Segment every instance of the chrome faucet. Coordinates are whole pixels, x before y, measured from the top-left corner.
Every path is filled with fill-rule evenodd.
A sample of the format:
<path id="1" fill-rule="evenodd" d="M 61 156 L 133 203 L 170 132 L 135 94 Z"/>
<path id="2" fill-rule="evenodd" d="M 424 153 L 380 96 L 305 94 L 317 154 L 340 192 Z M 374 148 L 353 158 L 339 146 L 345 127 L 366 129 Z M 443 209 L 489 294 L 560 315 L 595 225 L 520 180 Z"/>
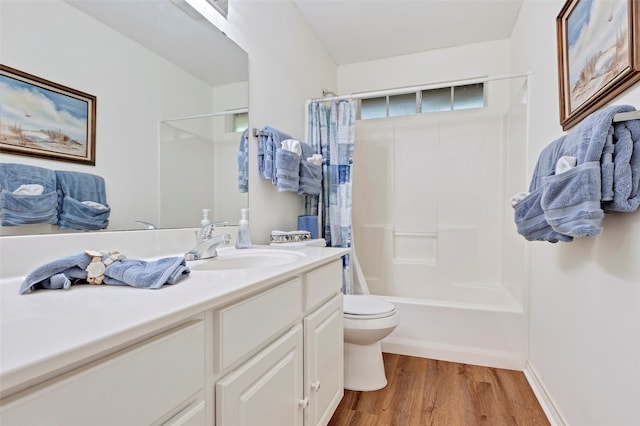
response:
<path id="1" fill-rule="evenodd" d="M 185 254 L 185 260 L 198 260 L 212 258 L 217 256 L 217 247 L 221 245 L 227 245 L 231 240 L 231 236 L 228 234 L 224 234 L 213 236 L 213 232 L 216 225 L 225 224 L 228 222 L 218 222 L 205 225 L 196 233 L 196 239 L 197 241 L 196 246 Z"/>

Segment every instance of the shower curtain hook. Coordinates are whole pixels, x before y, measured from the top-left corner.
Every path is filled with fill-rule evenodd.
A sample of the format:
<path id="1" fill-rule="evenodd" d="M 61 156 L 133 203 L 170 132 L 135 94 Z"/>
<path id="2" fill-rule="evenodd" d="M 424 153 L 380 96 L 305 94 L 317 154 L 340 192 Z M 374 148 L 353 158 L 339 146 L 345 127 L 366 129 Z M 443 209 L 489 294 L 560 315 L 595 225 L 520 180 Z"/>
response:
<path id="1" fill-rule="evenodd" d="M 333 92 L 326 89 L 322 89 L 322 96 L 325 97 L 329 96 L 330 95 L 334 97 L 335 97 L 339 96 Z"/>

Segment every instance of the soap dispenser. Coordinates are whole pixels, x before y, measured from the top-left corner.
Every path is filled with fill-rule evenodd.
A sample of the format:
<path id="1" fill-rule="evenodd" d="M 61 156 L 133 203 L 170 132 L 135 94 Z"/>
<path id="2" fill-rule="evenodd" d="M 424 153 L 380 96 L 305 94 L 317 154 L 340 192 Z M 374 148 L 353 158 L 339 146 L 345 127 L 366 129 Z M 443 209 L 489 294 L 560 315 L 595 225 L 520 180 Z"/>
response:
<path id="1" fill-rule="evenodd" d="M 200 223 L 201 227 L 203 227 L 210 224 L 211 222 L 208 217 L 209 213 L 210 213 L 210 209 L 202 209 L 202 218 Z"/>
<path id="2" fill-rule="evenodd" d="M 247 249 L 252 247 L 249 227 L 248 216 L 249 209 L 243 207 L 241 210 L 241 220 L 240 218 L 236 243 L 235 247 L 238 249 Z"/>

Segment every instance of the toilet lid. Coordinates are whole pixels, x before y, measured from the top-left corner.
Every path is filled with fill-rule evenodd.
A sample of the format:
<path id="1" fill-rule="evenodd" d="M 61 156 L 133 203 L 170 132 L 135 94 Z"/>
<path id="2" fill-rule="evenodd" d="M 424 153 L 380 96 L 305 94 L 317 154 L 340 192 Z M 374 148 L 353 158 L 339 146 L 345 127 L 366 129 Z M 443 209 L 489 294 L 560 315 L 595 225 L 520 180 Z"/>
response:
<path id="1" fill-rule="evenodd" d="M 343 310 L 345 314 L 356 315 L 375 315 L 389 313 L 393 312 L 395 309 L 395 305 L 380 298 L 364 295 L 344 295 L 343 299 L 344 303 Z"/>

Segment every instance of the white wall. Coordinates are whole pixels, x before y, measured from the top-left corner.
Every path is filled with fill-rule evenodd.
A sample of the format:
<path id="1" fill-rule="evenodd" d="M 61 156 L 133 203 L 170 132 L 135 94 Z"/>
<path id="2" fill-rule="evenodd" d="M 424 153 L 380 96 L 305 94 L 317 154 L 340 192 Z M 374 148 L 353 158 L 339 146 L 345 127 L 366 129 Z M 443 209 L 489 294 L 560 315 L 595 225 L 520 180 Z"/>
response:
<path id="1" fill-rule="evenodd" d="M 239 0 L 230 2 L 228 20 L 214 19 L 219 28 L 249 53 L 250 104 L 250 127 L 259 128 L 269 125 L 286 132 L 295 138 L 305 141 L 305 100 L 321 96 L 323 88 L 336 91 L 336 65 L 312 31 L 307 27 L 295 5 L 290 1 Z M 259 177 L 254 163 L 257 153 L 257 139 L 252 137 L 249 142 L 250 154 L 249 195 L 251 233 L 254 243 L 268 243 L 271 229 L 292 230 L 297 226 L 297 215 L 302 213 L 302 197 L 292 193 L 279 193 L 270 182 Z"/>
<path id="2" fill-rule="evenodd" d="M 416 86 L 425 84 L 508 74 L 510 73 L 509 40 L 497 40 L 499 41 L 486 42 L 395 57 L 340 66 L 338 70 L 338 93 L 345 94 L 404 87 Z"/>
<path id="3" fill-rule="evenodd" d="M 0 157 L 2 162 L 18 162 L 53 169 L 74 170 L 103 176 L 106 180 L 108 201 L 113 211 L 108 229 L 129 229 L 141 227 L 132 222 L 136 219 L 157 222 L 158 202 L 157 182 L 158 178 L 158 121 L 162 119 L 211 111 L 213 106 L 212 90 L 210 86 L 108 27 L 61 1 L 1 1 L 0 6 L 0 61 L 4 64 L 49 80 L 97 96 L 96 145 L 96 167 L 4 154 Z M 199 213 L 195 210 L 194 217 L 199 220 Z"/>
<path id="4" fill-rule="evenodd" d="M 530 335 L 529 362 L 566 424 L 583 426 L 638 424 L 638 384 L 640 380 L 640 308 L 640 212 L 606 215 L 602 233 L 593 239 L 579 239 L 571 243 L 529 243 L 531 256 Z M 559 124 L 556 55 L 555 18 L 565 2 L 525 0 L 512 37 L 512 68 L 533 71 L 532 110 L 528 173 L 530 177 L 539 151 L 563 133 Z M 612 103 L 628 103 L 640 108 L 640 86 L 636 85 Z"/>

